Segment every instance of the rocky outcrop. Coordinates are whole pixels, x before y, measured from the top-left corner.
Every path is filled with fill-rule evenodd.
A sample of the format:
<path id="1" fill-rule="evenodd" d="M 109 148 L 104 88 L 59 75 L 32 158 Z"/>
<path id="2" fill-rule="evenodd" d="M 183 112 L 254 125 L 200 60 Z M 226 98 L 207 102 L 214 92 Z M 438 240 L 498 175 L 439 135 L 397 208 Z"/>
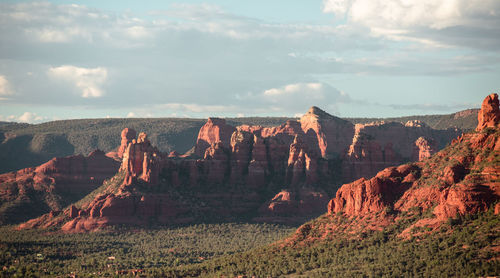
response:
<path id="1" fill-rule="evenodd" d="M 336 197 L 329 202 L 328 207 L 329 214 L 343 213 L 350 216 L 356 216 L 382 212 L 387 208 L 392 209 L 392 204 L 401 197 L 401 196 L 412 184 L 420 174 L 420 167 L 415 164 L 413 165 L 404 165 L 397 167 L 390 167 L 380 172 L 373 178 L 367 180 L 362 178 L 352 183 L 343 185 L 337 192 Z"/>
<path id="2" fill-rule="evenodd" d="M 260 216 L 253 219 L 256 221 L 279 222 L 284 223 L 296 223 L 304 221 L 304 218 L 309 218 L 313 215 L 318 215 L 322 214 L 329 199 L 327 194 L 324 191 L 312 188 L 299 188 L 301 189 L 289 190 L 283 190 L 277 194 L 269 201 L 264 204 L 259 208 Z"/>
<path id="3" fill-rule="evenodd" d="M 137 134 L 135 130 L 130 128 L 126 128 L 122 130 L 121 135 L 121 143 L 118 149 L 118 157 L 123 158 L 123 154 L 130 143 L 132 143 L 132 140 L 136 139 Z"/>
<path id="4" fill-rule="evenodd" d="M 418 161 L 433 154 L 440 146 L 444 146 L 450 139 L 459 135 L 458 131 L 451 130 L 439 131 L 432 129 L 420 121 L 409 121 L 404 125 L 400 123 L 382 121 L 365 124 L 356 124 L 353 138 L 348 150 L 343 159 L 342 166 L 342 175 L 345 182 L 356 180 L 362 177 L 372 177 L 379 171 L 387 167 L 394 166 L 409 161 Z"/>
<path id="5" fill-rule="evenodd" d="M 301 127 L 304 133 L 307 137 L 307 141 L 310 147 L 310 149 L 318 153 L 321 157 L 326 158 L 337 157 L 345 153 L 352 140 L 354 133 L 354 127 L 350 122 L 330 115 L 317 107 L 313 106 L 309 110 L 305 115 L 301 117 L 300 122 Z"/>
<path id="6" fill-rule="evenodd" d="M 488 127 L 498 127 L 500 122 L 500 117 L 499 102 L 498 95 L 495 93 L 491 94 L 484 99 L 481 109 L 478 114 L 478 125 L 476 129 L 478 131 Z"/>
<path id="7" fill-rule="evenodd" d="M 152 221 L 159 224 L 180 223 L 189 219 L 205 220 L 210 219 L 238 221 L 243 218 L 264 221 L 293 222 L 293 218 L 306 220 L 325 211 L 327 201 L 336 191 L 341 180 L 351 181 L 358 177 L 369 178 L 385 167 L 392 166 L 415 157 L 415 141 L 421 137 L 427 138 L 428 148 L 422 143 L 418 150 L 418 157 L 432 153 L 431 140 L 438 133 L 437 141 L 450 139 L 457 136 L 454 132 L 442 133 L 434 131 L 421 122 L 413 121 L 405 125 L 397 123 L 374 123 L 354 126 L 349 122 L 330 115 L 316 107 L 312 107 L 299 121 L 290 120 L 280 126 L 268 127 L 246 125 L 235 127 L 230 126 L 223 119 L 209 118 L 199 132 L 197 141 L 192 152 L 181 155 L 175 152 L 162 153 L 152 146 L 145 133 L 140 133 L 136 139 L 134 130 L 127 129 L 122 132 L 122 141 L 117 154 L 122 160 L 120 169 L 116 176 L 99 188 L 100 195 L 90 197 L 60 214 L 50 223 L 59 223 L 65 231 L 88 231 L 115 224 L 143 224 Z M 367 205 L 357 210 L 355 204 L 351 205 L 356 213 L 374 211 L 394 202 L 405 189 L 407 184 L 397 185 L 398 180 L 409 180 L 414 171 L 394 168 L 398 174 L 390 173 L 378 175 L 377 180 L 362 180 L 357 182 L 363 189 L 356 193 Z M 346 191 L 337 205 L 331 207 L 332 211 L 341 210 L 343 205 L 352 201 Z M 400 186 L 392 189 L 394 196 L 384 198 L 383 193 L 393 186 Z M 25 227 L 41 227 L 46 225 L 33 220 Z M 47 216 L 43 216 L 40 221 L 47 221 Z M 373 192 L 383 195 L 371 196 Z"/>
<path id="8" fill-rule="evenodd" d="M 146 133 L 140 133 L 137 139 L 133 139 L 131 143 L 129 143 L 123 154 L 123 159 L 120 170 L 125 172 L 124 185 L 130 185 L 139 180 L 155 186 L 158 182 L 162 159 L 157 148 L 153 147 L 148 139 Z"/>
<path id="9" fill-rule="evenodd" d="M 437 152 L 437 150 L 436 141 L 432 139 L 428 139 L 424 137 L 419 137 L 415 142 L 415 146 L 412 158 L 413 161 L 422 161 L 430 157 L 435 153 Z"/>
<path id="10" fill-rule="evenodd" d="M 486 98 L 480 113 L 480 119 L 489 119 L 486 126 L 491 127 L 491 131 L 466 134 L 453 141 L 451 145 L 423 162 L 406 164 L 398 167 L 390 167 L 378 173 L 373 179 L 361 179 L 351 183 L 343 185 L 338 191 L 335 198 L 330 201 L 328 208 L 330 214 L 340 213 L 350 217 L 389 213 L 397 215 L 413 210 L 424 211 L 431 209 L 433 223 L 440 222 L 452 217 L 488 210 L 494 204 L 500 200 L 500 165 L 497 160 L 500 153 L 500 130 L 495 119 L 498 112 L 498 102 L 492 94 Z"/>
<path id="11" fill-rule="evenodd" d="M 247 131 L 240 130 L 236 130 L 232 135 L 230 144 L 231 148 L 231 162 L 230 166 L 231 170 L 231 182 L 235 183 L 240 181 L 245 175 L 248 171 L 249 165 L 252 155 L 252 150 L 254 143 L 254 135 Z"/>
<path id="12" fill-rule="evenodd" d="M 67 214 L 69 219 L 64 224 L 61 229 L 67 232 L 75 232 L 94 231 L 113 224 L 146 225 L 151 223 L 160 224 L 182 223 L 191 219 L 176 218 L 183 212 L 179 205 L 166 194 L 152 194 L 136 195 L 129 192 L 125 192 L 117 195 L 111 193 L 98 196 L 89 204 L 80 210 L 72 206 Z"/>
<path id="13" fill-rule="evenodd" d="M 132 140 L 136 139 L 136 131 L 130 128 L 126 128 L 122 130 L 121 135 L 121 139 L 120 146 L 116 149 L 105 154 L 108 156 L 118 161 L 121 161 L 123 157 L 123 153 L 124 153 L 128 145 L 128 144 L 132 142 Z"/>
<path id="14" fill-rule="evenodd" d="M 221 146 L 225 148 L 229 148 L 231 138 L 232 134 L 236 129 L 232 126 L 228 125 L 224 119 L 216 118 L 208 118 L 207 122 L 199 131 L 195 147 L 195 154 L 199 157 L 203 158 L 205 154 L 206 149 L 212 145 L 217 143 L 221 143 Z"/>
<path id="15" fill-rule="evenodd" d="M 287 180 L 291 186 L 296 186 L 303 183 L 308 184 L 313 184 L 318 182 L 318 177 L 317 158 L 315 157 L 315 153 L 310 151 L 308 145 L 304 142 L 303 137 L 296 135 L 294 140 L 290 147 L 288 162 Z"/>
<path id="16" fill-rule="evenodd" d="M 24 221 L 50 211 L 59 211 L 69 204 L 83 197 L 101 185 L 104 180 L 114 175 L 119 167 L 119 162 L 106 156 L 103 151 L 97 150 L 85 157 L 81 155 L 54 158 L 38 167 L 28 168 L 13 172 L 0 175 L 0 205 L 1 209 L 0 222 L 4 224 Z"/>

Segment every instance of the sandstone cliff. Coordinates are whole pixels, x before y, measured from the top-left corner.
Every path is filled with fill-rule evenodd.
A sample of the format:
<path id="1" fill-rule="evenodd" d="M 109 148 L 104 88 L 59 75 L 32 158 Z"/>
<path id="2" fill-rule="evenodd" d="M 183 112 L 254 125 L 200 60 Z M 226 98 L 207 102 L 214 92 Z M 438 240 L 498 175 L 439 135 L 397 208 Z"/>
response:
<path id="1" fill-rule="evenodd" d="M 37 167 L 25 169 L 0 175 L 0 220 L 1 224 L 23 221 L 50 211 L 58 211 L 70 204 L 80 199 L 101 185 L 105 179 L 114 175 L 118 169 L 120 163 L 106 156 L 103 151 L 96 150 L 85 157 L 81 155 L 55 158 Z"/>
<path id="2" fill-rule="evenodd" d="M 475 133 L 464 134 L 455 140 L 448 147 L 422 162 L 411 163 L 396 167 L 390 167 L 380 172 L 374 177 L 370 179 L 362 178 L 354 182 L 342 186 L 328 205 L 328 213 L 332 215 L 340 214 L 350 218 L 357 217 L 371 220 L 367 221 L 367 226 L 375 229 L 391 224 L 394 220 L 417 211 L 431 213 L 412 226 L 424 226 L 435 227 L 447 219 L 490 209 L 496 203 L 495 212 L 500 211 L 498 203 L 500 199 L 500 131 L 499 127 L 500 115 L 498 97 L 495 93 L 486 98 L 478 115 L 479 122 Z M 407 229 L 402 235 L 408 234 L 411 229 Z"/>
<path id="3" fill-rule="evenodd" d="M 413 121 L 406 124 L 380 122 L 355 126 L 346 121 L 328 114 L 317 107 L 313 107 L 299 120 L 290 120 L 280 126 L 270 127 L 242 125 L 235 128 L 222 119 L 209 118 L 199 132 L 194 152 L 181 155 L 175 152 L 168 154 L 162 153 L 150 143 L 145 133 L 140 133 L 137 138 L 134 129 L 124 129 L 121 135 L 121 144 L 116 154 L 110 156 L 121 159 L 121 166 L 118 174 L 85 199 L 52 218 L 46 216 L 26 223 L 23 228 L 60 225 L 67 231 L 85 231 L 98 229 L 112 224 L 181 223 L 188 221 L 252 219 L 258 221 L 298 222 L 325 212 L 328 199 L 334 195 L 340 183 L 352 181 L 360 177 L 370 178 L 383 168 L 411 160 L 424 160 L 436 151 L 438 143 L 449 141 L 459 134 L 456 130 L 440 131 L 434 130 L 417 121 Z M 378 180 L 367 186 L 363 191 L 383 192 L 386 188 L 384 182 L 393 178 L 380 176 Z M 393 200 L 378 199 L 370 201 L 369 209 L 379 208 Z"/>

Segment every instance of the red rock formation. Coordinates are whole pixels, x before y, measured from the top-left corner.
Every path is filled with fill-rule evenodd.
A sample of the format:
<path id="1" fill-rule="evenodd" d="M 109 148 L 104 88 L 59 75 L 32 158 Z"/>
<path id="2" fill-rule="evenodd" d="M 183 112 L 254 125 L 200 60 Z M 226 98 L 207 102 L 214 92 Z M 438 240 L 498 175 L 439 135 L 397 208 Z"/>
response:
<path id="1" fill-rule="evenodd" d="M 10 207 L 10 209 L 4 212 L 0 217 L 0 222 L 5 223 L 10 223 L 24 221 L 32 217 L 47 213 L 47 207 L 54 211 L 59 211 L 70 203 L 75 201 L 89 193 L 101 185 L 104 180 L 114 175 L 118 169 L 120 163 L 104 155 L 102 151 L 97 150 L 92 152 L 86 157 L 79 155 L 55 158 L 35 168 L 28 168 L 0 175 L 0 199 L 2 204 Z M 11 206 L 8 204 L 16 204 Z"/>
<path id="2" fill-rule="evenodd" d="M 364 177 L 372 177 L 379 171 L 387 167 L 398 165 L 405 161 L 417 161 L 420 157 L 420 149 L 416 150 L 415 144 L 420 144 L 416 147 L 422 148 L 421 154 L 423 158 L 433 153 L 437 145 L 437 141 L 432 138 L 439 138 L 441 141 L 443 137 L 447 138 L 458 135 L 458 132 L 451 130 L 444 131 L 440 134 L 433 135 L 437 132 L 420 121 L 410 121 L 404 124 L 392 122 L 388 123 L 383 121 L 364 124 L 356 124 L 353 138 L 348 150 L 343 159 L 342 166 L 342 172 L 344 181 L 352 181 Z M 424 137 L 427 141 L 427 145 L 419 138 Z"/>
<path id="3" fill-rule="evenodd" d="M 496 202 L 500 201 L 500 166 L 497 162 L 500 149 L 500 131 L 495 120 L 487 120 L 488 125 L 479 125 L 493 128 L 493 132 L 486 132 L 466 134 L 454 141 L 452 145 L 436 154 L 423 163 L 414 163 L 385 169 L 370 180 L 361 179 L 349 184 L 345 184 L 338 190 L 335 198 L 330 201 L 328 208 L 330 214 L 342 213 L 348 216 L 363 216 L 390 211 L 396 213 L 407 212 L 414 208 L 424 211 L 433 208 L 432 212 L 435 219 L 430 222 L 443 221 L 458 214 L 462 215 L 487 210 Z M 490 95 L 486 99 L 480 113 L 483 119 L 495 119 L 498 108 L 498 101 L 495 102 L 495 97 Z M 492 100 L 497 109 L 490 106 Z"/>
<path id="4" fill-rule="evenodd" d="M 133 139 L 136 139 L 136 131 L 130 128 L 126 128 L 122 130 L 121 135 L 121 142 L 119 147 L 115 150 L 107 153 L 106 155 L 118 161 L 122 161 L 123 154 L 127 147 L 129 143 L 131 143 Z"/>
<path id="5" fill-rule="evenodd" d="M 154 147 L 151 144 L 147 138 L 147 134 L 141 132 L 136 141 L 134 138 L 131 143 L 129 143 L 123 154 L 123 161 L 120 170 L 125 172 L 125 176 L 124 185 L 131 185 L 135 180 L 139 179 L 147 183 L 154 185 L 158 183 L 159 174 L 161 167 L 161 161 L 160 152 Z"/>
<path id="6" fill-rule="evenodd" d="M 318 215 L 324 213 L 325 207 L 328 202 L 328 197 L 326 193 L 321 190 L 310 188 L 299 188 L 301 189 L 289 190 L 283 190 L 277 194 L 269 201 L 262 205 L 259 209 L 259 217 L 255 218 L 256 221 L 281 222 L 291 223 L 303 220 L 301 217 L 314 215 Z"/>
<path id="7" fill-rule="evenodd" d="M 176 202 L 172 200 L 168 194 L 161 193 L 153 194 L 139 194 L 126 191 L 121 191 L 116 193 L 107 193 L 97 196 L 90 203 L 84 204 L 81 209 L 71 206 L 65 213 L 66 217 L 57 216 L 52 218 L 45 216 L 35 219 L 19 226 L 21 228 L 50 227 L 45 222 L 59 225 L 63 224 L 61 230 L 68 232 L 77 232 L 94 231 L 110 225 L 117 224 L 142 225 L 147 224 L 151 221 L 160 224 L 183 223 L 191 219 L 177 217 L 187 211 Z"/>
<path id="8" fill-rule="evenodd" d="M 207 148 L 204 155 L 204 160 L 200 162 L 204 169 L 204 182 L 211 184 L 223 184 L 229 172 L 229 151 L 222 142 L 218 142 L 213 144 Z"/>
<path id="9" fill-rule="evenodd" d="M 243 126 L 234 128 L 221 119 L 210 118 L 200 130 L 193 155 L 163 154 L 150 144 L 145 133 L 140 133 L 137 139 L 131 137 L 134 131 L 126 129 L 122 133 L 122 143 L 119 150 L 122 154 L 120 172 L 100 189 L 101 195 L 88 202 L 70 208 L 50 223 L 64 223 L 63 229 L 69 231 L 88 231 L 114 224 L 140 224 L 151 219 L 160 223 L 175 223 L 185 221 L 184 212 L 199 219 L 229 219 L 238 220 L 238 216 L 255 214 L 261 206 L 260 217 L 273 221 L 273 217 L 290 218 L 321 213 L 326 209 L 327 193 L 332 194 L 342 174 L 338 168 L 350 170 L 344 172 L 348 178 L 373 175 L 382 168 L 410 158 L 413 153 L 415 140 L 422 136 L 432 138 L 431 129 L 419 122 L 412 122 L 407 124 L 387 123 L 356 125 L 356 131 L 352 124 L 313 107 L 300 121 L 288 121 L 279 127 Z M 362 205 L 359 210 L 352 204 L 353 212 L 375 211 L 395 201 L 407 184 L 411 184 L 414 173 L 408 173 L 406 169 L 394 168 L 395 173 L 382 174 L 372 181 L 357 181 L 362 191 L 355 193 L 360 196 Z M 288 197 L 280 193 L 273 200 L 266 202 L 261 192 L 270 192 L 281 187 L 290 188 Z M 332 211 L 343 208 L 343 202 L 350 203 L 347 193 L 342 193 L 340 204 L 331 207 Z M 457 168 L 450 167 L 451 173 L 442 175 L 455 180 L 461 179 Z M 25 224 L 32 227 L 45 225 L 36 221 Z M 383 194 L 389 187 L 393 191 L 389 197 Z M 47 215 L 39 219 L 47 222 Z M 406 182 L 402 185 L 397 182 L 402 179 Z M 22 193 L 26 188 L 18 188 Z M 344 165 L 339 164 L 344 158 Z"/>
<path id="10" fill-rule="evenodd" d="M 300 120 L 301 128 L 306 135 L 311 151 L 315 151 L 324 158 L 328 158 L 338 156 L 344 154 L 352 141 L 354 133 L 354 126 L 349 122 L 330 115 L 317 107 L 313 106 L 309 110 Z"/>
<path id="11" fill-rule="evenodd" d="M 390 167 L 378 173 L 374 178 L 367 180 L 362 178 L 352 183 L 343 185 L 337 192 L 336 197 L 329 202 L 327 211 L 331 214 L 342 212 L 351 216 L 365 215 L 369 213 L 376 213 L 384 211 L 388 206 L 390 209 L 394 201 L 398 200 L 405 191 L 410 187 L 412 183 L 419 174 L 420 168 L 416 165 L 404 165 L 397 167 Z"/>
<path id="12" fill-rule="evenodd" d="M 302 183 L 309 184 L 315 184 L 318 180 L 318 176 L 317 159 L 314 153 L 310 151 L 306 143 L 298 136 L 296 136 L 293 142 L 290 146 L 290 151 L 289 151 L 287 179 L 292 187 Z"/>
<path id="13" fill-rule="evenodd" d="M 266 186 L 266 178 L 270 172 L 270 166 L 268 161 L 268 157 L 266 145 L 264 139 L 259 136 L 254 135 L 253 141 L 253 145 L 251 157 L 252 158 L 248 166 L 248 174 L 247 183 L 250 187 L 255 188 L 262 188 Z"/>
<path id="14" fill-rule="evenodd" d="M 126 128 L 122 130 L 121 135 L 121 142 L 120 146 L 118 150 L 118 156 L 121 158 L 123 158 L 123 154 L 128 146 L 128 144 L 132 143 L 132 140 L 136 139 L 136 132 L 134 129 L 128 128 Z"/>
<path id="15" fill-rule="evenodd" d="M 420 137 L 415 141 L 415 145 L 414 152 L 412 158 L 413 161 L 422 161 L 427 158 L 431 157 L 434 153 L 436 153 L 437 149 L 435 140 L 429 139 L 424 138 L 426 137 Z"/>
<path id="16" fill-rule="evenodd" d="M 229 150 L 232 133 L 236 130 L 234 127 L 227 124 L 224 119 L 214 118 L 208 118 L 207 123 L 200 129 L 197 140 L 195 148 L 195 154 L 199 157 L 203 157 L 207 148 L 216 143 L 222 143 L 222 146 Z"/>
<path id="17" fill-rule="evenodd" d="M 254 134 L 246 131 L 242 131 L 238 129 L 232 135 L 230 144 L 231 148 L 231 182 L 236 182 L 241 181 L 244 176 L 248 171 L 249 164 L 251 159 Z"/>
<path id="18" fill-rule="evenodd" d="M 498 127 L 500 122 L 500 114 L 498 94 L 494 93 L 495 94 L 491 94 L 484 99 L 481 109 L 478 114 L 478 125 L 476 130 L 479 131 L 487 127 Z"/>

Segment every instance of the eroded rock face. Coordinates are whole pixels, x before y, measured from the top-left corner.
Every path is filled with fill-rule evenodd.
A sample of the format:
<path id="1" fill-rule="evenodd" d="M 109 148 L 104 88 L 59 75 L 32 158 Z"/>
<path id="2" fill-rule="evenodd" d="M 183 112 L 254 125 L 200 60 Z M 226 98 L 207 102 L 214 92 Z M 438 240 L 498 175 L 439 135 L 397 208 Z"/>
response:
<path id="1" fill-rule="evenodd" d="M 249 165 L 252 155 L 252 151 L 254 143 L 254 135 L 249 132 L 240 130 L 236 130 L 232 135 L 230 144 L 231 146 L 231 182 L 237 182 L 241 180 L 244 175 L 248 172 Z"/>
<path id="2" fill-rule="evenodd" d="M 126 128 L 122 130 L 121 135 L 121 142 L 120 146 L 118 150 L 118 155 L 121 159 L 123 156 L 123 154 L 130 143 L 132 143 L 132 140 L 136 139 L 137 134 L 135 130 L 130 128 Z"/>
<path id="3" fill-rule="evenodd" d="M 410 211 L 415 208 L 421 211 L 432 209 L 433 216 L 436 221 L 443 221 L 449 218 L 489 209 L 491 205 L 500 200 L 500 166 L 497 162 L 500 149 L 500 129 L 490 125 L 493 130 L 489 132 L 466 134 L 453 141 L 450 146 L 421 163 L 411 163 L 397 167 L 390 167 L 380 172 L 372 179 L 361 179 L 351 183 L 343 185 L 337 192 L 336 197 L 330 201 L 328 208 L 329 214 L 342 213 L 348 216 L 364 216 L 372 214 L 389 212 L 397 214 Z M 493 97 L 488 96 L 485 101 L 488 111 L 495 110 L 488 106 Z M 486 114 L 485 118 L 495 118 Z"/>
<path id="4" fill-rule="evenodd" d="M 62 224 L 65 231 L 89 231 L 115 224 L 142 224 L 150 220 L 159 223 L 181 223 L 190 219 L 214 219 L 236 220 L 243 215 L 264 221 L 292 222 L 292 218 L 299 216 L 301 221 L 325 211 L 327 202 L 337 187 L 337 182 L 343 178 L 350 181 L 357 177 L 369 177 L 385 167 L 394 165 L 411 158 L 415 147 L 415 140 L 422 136 L 430 139 L 434 135 L 430 128 L 419 122 L 412 122 L 405 125 L 397 123 L 376 123 L 355 126 L 348 122 L 330 115 L 314 106 L 299 122 L 291 120 L 278 127 L 247 126 L 232 127 L 222 119 L 210 118 L 200 130 L 193 154 L 178 155 L 175 151 L 165 155 L 151 145 L 145 133 L 141 133 L 135 139 L 135 131 L 126 128 L 122 133 L 122 142 L 119 149 L 122 157 L 120 172 L 100 189 L 101 194 L 86 203 L 69 209 L 53 218 L 44 215 L 39 221 L 30 221 L 26 227 L 41 227 L 46 225 L 40 221 Z M 331 206 L 331 211 L 341 210 L 346 204 L 350 213 L 359 213 L 379 211 L 387 204 L 392 204 L 412 180 L 416 174 L 406 169 L 395 168 L 387 173 L 379 174 L 375 180 L 361 180 L 356 183 L 362 189 L 351 198 L 347 189 L 342 191 L 339 203 Z M 442 174 L 454 180 L 462 178 L 456 168 L 451 167 L 452 173 Z M 278 188 L 288 188 L 270 200 L 268 196 L 279 192 Z M 383 195 L 390 189 L 394 196 Z M 397 183 L 401 180 L 406 180 L 403 185 Z M 422 153 L 432 151 L 423 148 Z"/>
<path id="5" fill-rule="evenodd" d="M 478 114 L 478 125 L 476 129 L 478 131 L 488 127 L 499 127 L 500 119 L 500 114 L 498 94 L 494 93 L 495 94 L 491 94 L 484 99 L 481 109 Z"/>
<path id="6" fill-rule="evenodd" d="M 78 213 L 72 213 L 69 220 L 63 225 L 61 229 L 67 232 L 79 232 L 94 231 L 113 224 L 143 225 L 153 222 L 159 224 L 181 223 L 187 219 L 176 219 L 176 216 L 184 212 L 175 201 L 172 200 L 168 194 L 155 194 L 135 195 L 127 192 L 118 195 L 112 194 L 101 195 L 95 198 L 92 202 L 82 209 L 71 208 L 71 211 L 78 211 Z"/>
<path id="7" fill-rule="evenodd" d="M 300 120 L 301 127 L 304 133 L 307 137 L 307 141 L 311 150 L 317 152 L 322 158 L 328 158 L 343 155 L 352 141 L 354 133 L 354 126 L 349 122 L 330 115 L 317 107 L 313 106 L 309 110 Z"/>
<path id="8" fill-rule="evenodd" d="M 138 179 L 155 186 L 158 182 L 159 174 L 161 167 L 162 159 L 159 152 L 156 147 L 153 147 L 147 138 L 147 134 L 141 132 L 136 141 L 134 138 L 131 143 L 129 143 L 123 154 L 123 159 L 120 170 L 125 172 L 125 176 L 124 185 L 130 185 Z"/>
<path id="9" fill-rule="evenodd" d="M 415 161 L 422 161 L 432 156 L 433 154 L 437 152 L 437 148 L 435 140 L 424 138 L 426 137 L 419 137 L 415 142 L 415 146 L 413 155 L 412 160 Z"/>
<path id="10" fill-rule="evenodd" d="M 228 148 L 229 150 L 231 137 L 233 133 L 236 129 L 232 126 L 228 125 L 224 119 L 214 118 L 209 118 L 204 126 L 200 129 L 197 140 L 195 148 L 195 154 L 199 157 L 204 157 L 205 152 L 207 148 L 216 143 L 221 143 L 223 147 Z"/>
<path id="11" fill-rule="evenodd" d="M 342 161 L 342 172 L 344 181 L 353 181 L 363 177 L 371 177 L 384 168 L 397 165 L 407 161 L 418 161 L 433 154 L 439 145 L 438 139 L 444 146 L 443 138 L 452 138 L 460 134 L 456 131 L 451 130 L 441 131 L 436 131 L 419 121 L 412 121 L 408 122 L 404 125 L 400 123 L 382 121 L 365 124 L 356 124 L 353 138 L 350 146 Z"/>
<path id="12" fill-rule="evenodd" d="M 416 165 L 404 165 L 397 167 L 390 167 L 378 173 L 375 177 L 368 180 L 363 178 L 352 183 L 343 185 L 337 192 L 336 197 L 329 202 L 328 207 L 328 213 L 333 214 L 341 212 L 351 216 L 365 215 L 371 213 L 383 212 L 387 208 L 392 208 L 392 204 L 401 197 L 401 196 L 412 184 L 420 173 L 420 168 Z"/>
<path id="13" fill-rule="evenodd" d="M 54 158 L 47 162 L 37 167 L 23 169 L 18 171 L 0 175 L 0 198 L 2 205 L 10 206 L 0 217 L 0 222 L 4 224 L 28 220 L 28 219 L 51 211 L 59 211 L 72 202 L 76 201 L 101 185 L 104 180 L 114 175 L 117 171 L 120 163 L 108 157 L 100 149 L 92 152 L 87 156 L 78 155 Z M 8 204 L 16 204 L 12 206 Z"/>
<path id="14" fill-rule="evenodd" d="M 311 188 L 299 188 L 301 189 L 283 190 L 277 194 L 272 199 L 261 206 L 259 210 L 261 216 L 255 220 L 276 220 L 276 222 L 286 222 L 290 223 L 295 222 L 297 218 L 303 220 L 299 217 L 314 215 L 318 215 L 324 212 L 325 207 L 328 202 L 328 196 L 324 191 Z"/>

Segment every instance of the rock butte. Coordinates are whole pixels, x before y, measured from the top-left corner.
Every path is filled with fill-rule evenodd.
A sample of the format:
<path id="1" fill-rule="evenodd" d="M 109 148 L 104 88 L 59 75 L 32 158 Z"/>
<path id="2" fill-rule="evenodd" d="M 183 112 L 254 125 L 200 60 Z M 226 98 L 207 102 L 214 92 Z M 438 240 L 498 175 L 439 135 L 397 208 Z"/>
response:
<path id="1" fill-rule="evenodd" d="M 111 181 L 104 185 L 100 194 L 87 201 L 66 209 L 64 213 L 52 213 L 54 217 L 46 215 L 23 224 L 20 228 L 43 227 L 62 224 L 65 231 L 92 231 L 111 224 L 180 223 L 203 219 L 237 220 L 244 216 L 259 221 L 297 222 L 325 212 L 327 202 L 342 182 L 349 182 L 362 177 L 370 178 L 383 168 L 416 159 L 425 159 L 435 152 L 438 146 L 444 145 L 460 133 L 456 130 L 434 130 L 419 121 L 404 124 L 382 122 L 356 125 L 331 115 L 313 106 L 299 121 L 290 120 L 278 127 L 268 127 L 244 125 L 236 127 L 227 124 L 224 119 L 210 118 L 200 130 L 193 153 L 181 155 L 174 152 L 163 154 L 149 142 L 146 134 L 141 133 L 135 139 L 136 131 L 127 128 L 121 134 L 122 140 L 115 157 L 121 157 L 120 171 Z"/>
<path id="2" fill-rule="evenodd" d="M 451 145 L 423 162 L 410 163 L 396 167 L 389 167 L 377 173 L 375 177 L 368 179 L 362 178 L 351 183 L 345 184 L 337 191 L 335 198 L 331 199 L 328 205 L 328 213 L 332 215 L 342 214 L 349 217 L 363 217 L 368 218 L 377 215 L 372 221 L 382 222 L 385 217 L 392 218 L 387 214 L 396 215 L 417 208 L 424 211 L 432 208 L 432 216 L 428 219 L 424 219 L 414 225 L 438 224 L 459 214 L 463 215 L 487 210 L 494 204 L 500 200 L 500 165 L 498 158 L 500 151 L 500 115 L 498 97 L 495 93 L 486 97 L 478 116 L 477 133 L 465 134 L 453 141 Z M 419 139 L 418 145 L 420 150 L 428 144 Z M 495 214 L 500 214 L 500 205 L 496 203 Z M 375 224 L 371 227 L 380 227 Z M 387 225 L 392 222 L 388 220 Z"/>
<path id="3" fill-rule="evenodd" d="M 16 204 L 8 209 L 8 211 L 1 216 L 1 223 L 15 223 L 21 221 L 25 221 L 30 218 L 50 211 L 59 211 L 71 203 L 78 200 L 100 186 L 106 178 L 113 176 L 119 168 L 120 163 L 106 156 L 103 151 L 95 150 L 87 156 L 78 155 L 60 158 L 54 158 L 38 167 L 28 168 L 0 175 L 0 200 L 4 203 L 12 202 Z"/>

